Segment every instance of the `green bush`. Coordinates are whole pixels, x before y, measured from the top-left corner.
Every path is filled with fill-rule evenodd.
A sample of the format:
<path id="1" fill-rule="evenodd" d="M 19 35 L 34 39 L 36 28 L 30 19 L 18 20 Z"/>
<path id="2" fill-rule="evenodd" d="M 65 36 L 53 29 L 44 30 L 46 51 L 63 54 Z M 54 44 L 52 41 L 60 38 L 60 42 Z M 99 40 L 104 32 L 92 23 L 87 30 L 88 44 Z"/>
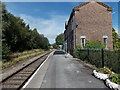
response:
<path id="1" fill-rule="evenodd" d="M 120 74 L 111 74 L 109 77 L 110 80 L 115 83 L 120 85 Z"/>
<path id="2" fill-rule="evenodd" d="M 10 56 L 9 58 L 10 52 L 10 48 L 7 44 L 3 43 L 2 46 L 2 60 L 9 60 Z"/>
<path id="3" fill-rule="evenodd" d="M 111 68 L 112 71 L 118 73 L 120 73 L 120 50 L 104 50 L 104 62 L 105 66 L 108 66 L 106 67 Z"/>
<path id="4" fill-rule="evenodd" d="M 105 48 L 105 45 L 104 45 L 99 41 L 98 40 L 93 42 L 91 41 L 87 41 L 85 47 L 86 48 L 93 48 L 98 49 Z"/>
<path id="5" fill-rule="evenodd" d="M 77 52 L 77 56 L 78 54 L 77 58 L 82 59 L 80 60 L 86 61 L 92 64 L 93 66 L 94 64 L 97 68 L 101 68 L 102 66 L 102 50 L 100 49 L 79 49 Z M 103 50 L 104 58 L 103 56 L 104 60 L 104 66 L 108 67 L 109 68 L 114 72 L 116 73 L 120 73 L 120 50 Z"/>
<path id="6" fill-rule="evenodd" d="M 81 49 L 81 46 L 79 45 L 78 44 L 75 48 L 73 53 L 74 57 L 79 57 L 79 49 Z"/>

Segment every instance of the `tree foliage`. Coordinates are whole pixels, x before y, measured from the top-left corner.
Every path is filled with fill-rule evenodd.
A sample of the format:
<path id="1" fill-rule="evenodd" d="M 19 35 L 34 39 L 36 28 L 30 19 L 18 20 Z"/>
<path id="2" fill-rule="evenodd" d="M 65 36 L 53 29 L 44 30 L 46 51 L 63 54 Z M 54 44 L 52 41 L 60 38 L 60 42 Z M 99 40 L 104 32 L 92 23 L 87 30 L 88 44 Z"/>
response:
<path id="1" fill-rule="evenodd" d="M 118 33 L 114 30 L 116 29 L 112 28 L 112 32 L 113 40 L 113 49 L 120 49 L 120 39 L 118 37 Z"/>
<path id="2" fill-rule="evenodd" d="M 7 44 L 3 44 L 2 47 L 2 58 L 5 59 L 9 59 L 10 57 L 9 58 L 10 50 L 10 49 Z"/>
<path id="3" fill-rule="evenodd" d="M 105 47 L 101 42 L 97 40 L 98 41 L 91 42 L 93 41 L 87 41 L 85 47 L 86 48 L 93 48 L 98 49 L 105 48 Z"/>
<path id="4" fill-rule="evenodd" d="M 79 45 L 77 45 L 74 50 L 73 55 L 75 57 L 80 56 L 78 55 L 79 53 L 79 49 L 83 48 Z"/>
<path id="5" fill-rule="evenodd" d="M 56 44 L 59 45 L 63 45 L 64 41 L 64 34 L 62 33 L 58 35 L 55 40 L 56 40 Z"/>
<path id="6" fill-rule="evenodd" d="M 57 43 L 53 43 L 52 45 L 54 49 L 57 49 L 59 47 L 55 44 Z"/>
<path id="7" fill-rule="evenodd" d="M 6 50 L 7 48 L 9 52 L 10 49 L 11 52 L 15 52 L 27 50 L 36 49 L 48 49 L 48 45 L 49 43 L 48 39 L 41 34 L 39 34 L 36 28 L 32 30 L 31 28 L 30 30 L 30 26 L 25 23 L 24 20 L 19 17 L 17 17 L 10 13 L 8 13 L 6 9 L 4 4 L 2 3 L 0 3 L 2 6 L 2 44 L 3 48 L 5 45 L 6 49 L 5 50 L 3 50 L 3 55 L 5 51 L 6 53 Z"/>

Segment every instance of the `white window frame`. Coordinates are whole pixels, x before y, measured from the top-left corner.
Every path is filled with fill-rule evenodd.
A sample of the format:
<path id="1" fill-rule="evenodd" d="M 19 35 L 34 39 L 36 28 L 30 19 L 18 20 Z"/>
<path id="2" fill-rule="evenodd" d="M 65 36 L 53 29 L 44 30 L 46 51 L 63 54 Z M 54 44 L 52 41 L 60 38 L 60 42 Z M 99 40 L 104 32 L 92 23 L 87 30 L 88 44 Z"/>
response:
<path id="1" fill-rule="evenodd" d="M 85 46 L 85 42 L 86 36 L 82 36 L 80 37 L 81 41 L 81 45 L 83 49 Z"/>
<path id="2" fill-rule="evenodd" d="M 106 50 L 107 48 L 108 50 L 107 45 L 108 36 L 103 35 L 105 36 L 103 36 L 103 40 Z"/>

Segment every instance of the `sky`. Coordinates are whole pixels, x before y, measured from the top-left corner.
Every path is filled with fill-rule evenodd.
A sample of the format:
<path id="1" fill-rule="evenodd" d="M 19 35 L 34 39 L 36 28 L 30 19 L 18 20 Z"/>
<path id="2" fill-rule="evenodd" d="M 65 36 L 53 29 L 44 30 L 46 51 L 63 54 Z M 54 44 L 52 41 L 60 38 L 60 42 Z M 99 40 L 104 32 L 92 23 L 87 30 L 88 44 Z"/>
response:
<path id="1" fill-rule="evenodd" d="M 55 43 L 55 39 L 58 34 L 59 36 L 59 34 L 64 32 L 65 28 L 64 27 L 65 20 L 66 21 L 68 20 L 73 7 L 77 6 L 78 5 L 82 3 L 80 2 L 6 2 L 6 7 L 8 11 L 9 12 L 16 16 L 21 18 L 25 20 L 23 21 L 30 25 L 31 30 L 32 29 L 37 28 L 37 29 L 40 34 L 44 34 L 44 36 L 48 38 L 50 43 Z M 116 30 L 118 33 L 118 2 L 104 2 L 114 8 L 112 14 L 112 20 L 113 26 Z"/>

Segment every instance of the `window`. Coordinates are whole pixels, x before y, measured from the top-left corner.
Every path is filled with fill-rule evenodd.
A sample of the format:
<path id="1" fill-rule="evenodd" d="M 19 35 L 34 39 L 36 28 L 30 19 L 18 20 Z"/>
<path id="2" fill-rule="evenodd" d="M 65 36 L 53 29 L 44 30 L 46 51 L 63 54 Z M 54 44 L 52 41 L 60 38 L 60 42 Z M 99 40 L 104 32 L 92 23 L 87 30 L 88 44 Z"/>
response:
<path id="1" fill-rule="evenodd" d="M 107 48 L 107 42 L 108 36 L 103 36 L 103 40 L 106 50 Z"/>
<path id="2" fill-rule="evenodd" d="M 104 38 L 104 43 L 106 46 L 107 42 L 107 38 Z"/>
<path id="3" fill-rule="evenodd" d="M 85 39 L 84 38 L 80 39 L 82 40 L 82 46 L 84 49 L 85 45 Z"/>
<path id="4" fill-rule="evenodd" d="M 85 46 L 85 40 L 86 36 L 82 36 L 80 37 L 81 39 L 81 45 L 83 49 Z"/>

